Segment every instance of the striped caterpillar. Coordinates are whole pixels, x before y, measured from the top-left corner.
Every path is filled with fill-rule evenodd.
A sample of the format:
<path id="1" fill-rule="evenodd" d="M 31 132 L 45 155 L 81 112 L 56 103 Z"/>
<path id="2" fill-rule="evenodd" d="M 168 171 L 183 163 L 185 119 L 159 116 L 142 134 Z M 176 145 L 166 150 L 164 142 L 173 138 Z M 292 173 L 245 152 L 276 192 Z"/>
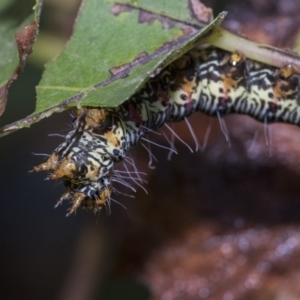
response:
<path id="1" fill-rule="evenodd" d="M 299 75 L 295 73 L 291 64 L 280 69 L 247 59 L 239 52 L 230 53 L 214 47 L 208 47 L 204 49 L 194 49 L 170 65 L 157 76 L 149 80 L 141 90 L 120 106 L 116 108 L 97 109 L 93 108 L 82 108 L 77 110 L 77 115 L 73 123 L 73 130 L 67 134 L 64 142 L 58 146 L 46 162 L 35 167 L 34 171 L 51 170 L 50 179 L 62 178 L 67 190 L 59 199 L 58 204 L 70 198 L 73 203 L 67 215 L 74 213 L 79 206 L 83 207 L 89 210 L 98 211 L 108 203 L 113 192 L 114 164 L 124 159 L 129 149 L 135 146 L 142 136 L 159 128 L 166 122 L 179 121 L 187 117 L 194 112 L 200 111 L 212 116 L 226 115 L 231 113 L 246 114 L 264 123 L 277 122 L 293 123 L 300 125 L 299 90 Z"/>

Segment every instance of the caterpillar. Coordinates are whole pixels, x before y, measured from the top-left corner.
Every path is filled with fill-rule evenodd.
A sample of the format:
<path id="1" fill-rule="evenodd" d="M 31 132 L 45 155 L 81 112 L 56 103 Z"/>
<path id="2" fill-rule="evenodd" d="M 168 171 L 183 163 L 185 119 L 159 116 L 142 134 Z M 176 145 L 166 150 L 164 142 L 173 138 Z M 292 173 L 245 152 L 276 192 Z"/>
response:
<path id="1" fill-rule="evenodd" d="M 211 116 L 221 116 L 233 113 L 246 114 L 259 121 L 267 123 L 276 122 L 284 122 L 300 125 L 299 90 L 299 76 L 290 64 L 280 69 L 247 59 L 242 53 L 237 51 L 232 53 L 210 46 L 192 50 L 161 71 L 159 75 L 149 80 L 141 90 L 120 106 L 115 108 L 90 108 L 86 107 L 78 109 L 73 124 L 73 130 L 66 135 L 64 142 L 57 147 L 47 161 L 35 167 L 35 171 L 52 171 L 48 178 L 53 179 L 62 178 L 67 190 L 60 198 L 58 204 L 69 199 L 73 202 L 67 215 L 72 214 L 80 207 L 97 212 L 108 203 L 114 190 L 113 183 L 115 174 L 114 164 L 123 160 L 130 148 L 134 147 L 144 135 L 158 129 L 166 122 L 179 121 L 189 116 L 194 112 L 199 111 Z"/>

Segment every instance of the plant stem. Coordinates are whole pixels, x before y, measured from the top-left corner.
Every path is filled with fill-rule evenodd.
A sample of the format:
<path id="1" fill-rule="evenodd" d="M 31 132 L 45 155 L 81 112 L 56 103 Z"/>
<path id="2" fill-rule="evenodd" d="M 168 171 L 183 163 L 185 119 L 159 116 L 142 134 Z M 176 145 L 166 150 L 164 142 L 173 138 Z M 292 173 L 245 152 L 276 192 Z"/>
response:
<path id="1" fill-rule="evenodd" d="M 280 49 L 267 45 L 257 43 L 240 36 L 238 36 L 224 29 L 220 28 L 216 28 L 216 30 L 208 37 L 201 41 L 201 44 L 209 44 L 214 46 L 228 51 L 233 52 L 237 51 L 242 53 L 246 57 L 265 64 L 270 65 L 281 68 L 291 65 L 294 69 L 295 72 L 300 74 L 300 57 L 295 53 L 288 51 Z"/>

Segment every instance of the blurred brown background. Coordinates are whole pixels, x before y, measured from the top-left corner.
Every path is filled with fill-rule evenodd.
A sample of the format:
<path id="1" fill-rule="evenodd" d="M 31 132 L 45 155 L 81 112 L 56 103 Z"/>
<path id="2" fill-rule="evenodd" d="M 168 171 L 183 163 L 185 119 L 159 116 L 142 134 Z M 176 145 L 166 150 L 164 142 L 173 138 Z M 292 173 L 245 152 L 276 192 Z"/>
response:
<path id="1" fill-rule="evenodd" d="M 64 300 L 99 299 L 182 299 L 186 300 L 199 299 L 231 300 L 236 299 L 300 299 L 300 233 L 300 176 L 299 159 L 300 131 L 295 126 L 276 124 L 267 127 L 245 116 L 231 116 L 224 118 L 230 137 L 230 144 L 220 129 L 219 121 L 197 113 L 189 119 L 202 145 L 209 129 L 210 133 L 204 150 L 193 154 L 179 142 L 175 144 L 180 154 L 167 161 L 168 151 L 153 147 L 153 152 L 158 159 L 155 170 L 149 169 L 147 153 L 141 146 L 131 152 L 140 170 L 146 172 L 148 196 L 140 188 L 133 199 L 119 195 L 113 197 L 126 206 L 127 211 L 114 202 L 110 216 L 103 211 L 98 217 L 80 210 L 75 217 L 65 218 L 67 204 L 53 210 L 54 202 L 64 190 L 62 184 L 42 180 L 46 174 L 27 173 L 45 158 L 32 153 L 50 153 L 62 140 L 58 137 L 49 137 L 51 133 L 68 133 L 71 118 L 67 112 L 55 115 L 30 128 L 13 134 L 1 140 L 0 179 L 1 183 L 0 250 L 0 299 L 60 299 Z M 300 16 L 300 2 L 295 0 L 232 0 L 228 1 L 204 1 L 217 13 L 223 9 L 230 12 L 224 26 L 235 32 L 261 42 L 292 49 L 297 45 Z M 23 117 L 34 111 L 35 89 L 41 75 L 43 63 L 58 53 L 71 32 L 79 0 L 60 1 L 47 0 L 44 6 L 40 36 L 33 55 L 20 80 L 12 87 L 7 111 L 0 121 L 2 125 Z M 174 124 L 174 130 L 192 146 L 193 141 L 185 123 Z M 152 139 L 166 145 L 166 140 L 153 134 Z"/>

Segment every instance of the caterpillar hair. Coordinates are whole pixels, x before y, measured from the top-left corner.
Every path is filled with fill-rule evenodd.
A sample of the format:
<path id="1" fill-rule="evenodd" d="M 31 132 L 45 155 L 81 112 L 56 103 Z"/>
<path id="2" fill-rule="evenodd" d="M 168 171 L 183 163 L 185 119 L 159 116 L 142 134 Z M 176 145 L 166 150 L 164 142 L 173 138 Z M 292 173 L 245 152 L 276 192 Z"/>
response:
<path id="1" fill-rule="evenodd" d="M 67 190 L 61 197 L 58 204 L 67 199 L 72 199 L 72 205 L 67 215 L 74 213 L 79 206 L 83 207 L 89 210 L 98 211 L 109 202 L 113 189 L 113 181 L 116 176 L 114 169 L 114 164 L 124 159 L 129 149 L 135 146 L 143 135 L 155 131 L 166 122 L 179 121 L 186 118 L 194 112 L 200 111 L 211 116 L 221 116 L 233 113 L 249 115 L 259 121 L 267 123 L 276 122 L 284 122 L 300 125 L 299 90 L 299 75 L 295 73 L 291 64 L 280 69 L 247 59 L 243 54 L 238 52 L 230 53 L 214 47 L 209 47 L 205 49 L 194 49 L 186 54 L 163 70 L 158 76 L 149 80 L 139 92 L 132 96 L 130 100 L 115 108 L 79 108 L 73 123 L 73 130 L 68 133 L 63 143 L 58 146 L 47 161 L 34 168 L 35 171 L 47 170 L 51 171 L 49 178 L 54 179 L 62 178 Z"/>

